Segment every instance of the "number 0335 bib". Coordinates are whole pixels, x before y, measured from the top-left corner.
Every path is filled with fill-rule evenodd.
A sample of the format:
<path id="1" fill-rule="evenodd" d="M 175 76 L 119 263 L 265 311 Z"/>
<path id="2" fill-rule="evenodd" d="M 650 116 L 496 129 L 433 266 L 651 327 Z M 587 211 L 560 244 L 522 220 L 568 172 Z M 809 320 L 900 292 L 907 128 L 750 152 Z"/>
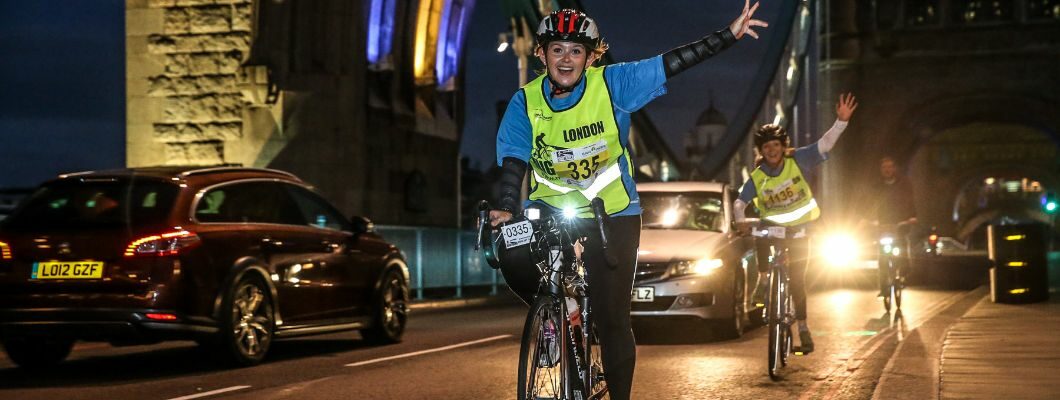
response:
<path id="1" fill-rule="evenodd" d="M 599 197 L 604 200 L 607 213 L 612 214 L 628 207 L 630 199 L 623 182 L 619 159 L 627 154 L 619 139 L 619 130 L 615 120 L 610 94 L 603 75 L 604 68 L 588 68 L 585 73 L 586 87 L 581 99 L 573 106 L 566 110 L 556 111 L 547 103 L 544 91 L 544 74 L 528 84 L 523 88 L 527 101 L 527 111 L 534 136 L 530 160 L 532 168 L 529 200 L 540 200 L 556 208 L 575 208 L 587 206 L 592 198 Z M 578 217 L 592 217 L 592 211 L 583 210 Z"/>

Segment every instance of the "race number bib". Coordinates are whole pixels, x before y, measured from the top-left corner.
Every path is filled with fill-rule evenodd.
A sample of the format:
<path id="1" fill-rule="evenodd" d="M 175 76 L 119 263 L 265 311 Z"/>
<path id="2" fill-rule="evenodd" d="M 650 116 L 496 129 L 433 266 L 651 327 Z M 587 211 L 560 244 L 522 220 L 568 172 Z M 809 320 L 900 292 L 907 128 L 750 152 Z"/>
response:
<path id="1" fill-rule="evenodd" d="M 552 159 L 556 174 L 564 183 L 584 189 L 588 188 L 608 163 L 610 159 L 610 153 L 606 141 L 600 141 L 578 148 L 557 150 L 552 152 Z"/>
<path id="2" fill-rule="evenodd" d="M 781 208 L 786 207 L 802 199 L 805 194 L 803 191 L 797 191 L 792 180 L 788 179 L 778 186 L 772 189 L 764 191 L 764 196 L 765 208 Z"/>
<path id="3" fill-rule="evenodd" d="M 533 234 L 532 226 L 530 222 L 525 220 L 517 223 L 506 225 L 502 227 L 502 235 L 507 249 L 511 249 L 529 243 Z"/>

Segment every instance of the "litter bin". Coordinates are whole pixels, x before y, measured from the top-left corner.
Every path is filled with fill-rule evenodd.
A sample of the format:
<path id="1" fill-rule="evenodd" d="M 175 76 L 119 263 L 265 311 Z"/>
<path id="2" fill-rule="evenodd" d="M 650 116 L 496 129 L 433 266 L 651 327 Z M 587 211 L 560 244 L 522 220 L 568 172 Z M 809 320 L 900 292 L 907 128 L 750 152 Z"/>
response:
<path id="1" fill-rule="evenodd" d="M 993 263 L 990 273 L 991 297 L 995 303 L 1027 303 L 1045 301 L 1049 299 L 1047 263 L 1048 237 L 1046 224 L 1034 223 L 1007 225 L 990 225 L 987 230 L 989 258 Z"/>

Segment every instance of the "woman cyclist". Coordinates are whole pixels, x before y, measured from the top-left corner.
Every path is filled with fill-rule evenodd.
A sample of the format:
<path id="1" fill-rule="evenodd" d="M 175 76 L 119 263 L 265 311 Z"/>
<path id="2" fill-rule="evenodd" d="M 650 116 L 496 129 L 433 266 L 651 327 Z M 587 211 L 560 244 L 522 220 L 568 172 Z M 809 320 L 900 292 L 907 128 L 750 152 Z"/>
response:
<path id="1" fill-rule="evenodd" d="M 836 109 L 837 119 L 833 125 L 816 143 L 796 149 L 788 148 L 789 138 L 784 128 L 774 124 L 767 124 L 758 129 L 754 136 L 755 148 L 760 157 L 759 164 L 745 183 L 734 205 L 735 219 L 741 232 L 747 233 L 751 226 L 744 224 L 746 206 L 753 202 L 760 216 L 769 222 L 791 228 L 802 229 L 803 235 L 793 234 L 798 238 L 785 240 L 790 252 L 790 287 L 794 303 L 800 341 L 800 351 L 808 354 L 815 349 L 807 322 L 806 297 L 804 282 L 810 253 L 809 237 L 805 235 L 805 228 L 821 214 L 806 178 L 806 173 L 811 172 L 824 161 L 845 128 L 857 105 L 853 94 L 841 94 Z M 768 244 L 756 243 L 759 277 L 754 297 L 756 303 L 763 304 L 768 290 Z"/>
<path id="2" fill-rule="evenodd" d="M 580 210 L 577 216 L 585 222 L 594 215 L 586 207 L 594 197 L 603 198 L 610 220 L 610 247 L 616 250 L 617 263 L 607 268 L 597 232 L 584 243 L 582 257 L 588 270 L 590 299 L 600 338 L 603 361 L 611 399 L 629 399 L 635 363 L 635 345 L 630 322 L 630 299 L 639 243 L 641 208 L 632 175 L 634 167 L 628 151 L 630 115 L 666 91 L 664 84 L 671 77 L 729 47 L 746 34 L 758 38 L 752 27 L 766 27 L 767 23 L 751 18 L 759 3 L 750 8 L 746 0 L 743 12 L 729 27 L 650 59 L 601 67 L 591 67 L 609 48 L 602 40 L 596 22 L 582 12 L 566 9 L 553 12 L 542 20 L 537 31 L 536 54 L 546 71 L 514 94 L 502 119 L 497 138 L 497 159 L 502 171 L 498 209 L 490 212 L 491 224 L 496 226 L 509 220 L 520 207 L 520 188 L 529 164 L 530 194 L 526 205 L 553 211 L 568 209 Z M 538 271 L 530 259 L 527 245 L 501 253 L 502 272 L 511 289 L 529 305 L 539 282 Z"/>

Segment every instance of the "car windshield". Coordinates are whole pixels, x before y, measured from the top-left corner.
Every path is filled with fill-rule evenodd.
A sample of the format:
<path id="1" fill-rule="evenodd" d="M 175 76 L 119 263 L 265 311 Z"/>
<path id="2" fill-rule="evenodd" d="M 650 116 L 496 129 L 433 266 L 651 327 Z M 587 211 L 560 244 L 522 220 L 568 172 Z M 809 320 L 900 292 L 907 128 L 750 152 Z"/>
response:
<path id="1" fill-rule="evenodd" d="M 643 213 L 643 228 L 648 229 L 670 229 L 712 231 L 721 232 L 724 224 L 724 218 L 723 203 L 721 193 L 715 192 L 695 192 L 689 193 L 667 192 L 641 192 L 640 196 Z"/>
<path id="2" fill-rule="evenodd" d="M 68 179 L 47 184 L 29 196 L 19 208 L 3 222 L 4 230 L 21 231 L 54 231 L 111 228 L 119 228 L 131 225 L 144 226 L 163 224 L 171 209 L 179 189 L 176 185 L 165 182 L 123 179 Z"/>

